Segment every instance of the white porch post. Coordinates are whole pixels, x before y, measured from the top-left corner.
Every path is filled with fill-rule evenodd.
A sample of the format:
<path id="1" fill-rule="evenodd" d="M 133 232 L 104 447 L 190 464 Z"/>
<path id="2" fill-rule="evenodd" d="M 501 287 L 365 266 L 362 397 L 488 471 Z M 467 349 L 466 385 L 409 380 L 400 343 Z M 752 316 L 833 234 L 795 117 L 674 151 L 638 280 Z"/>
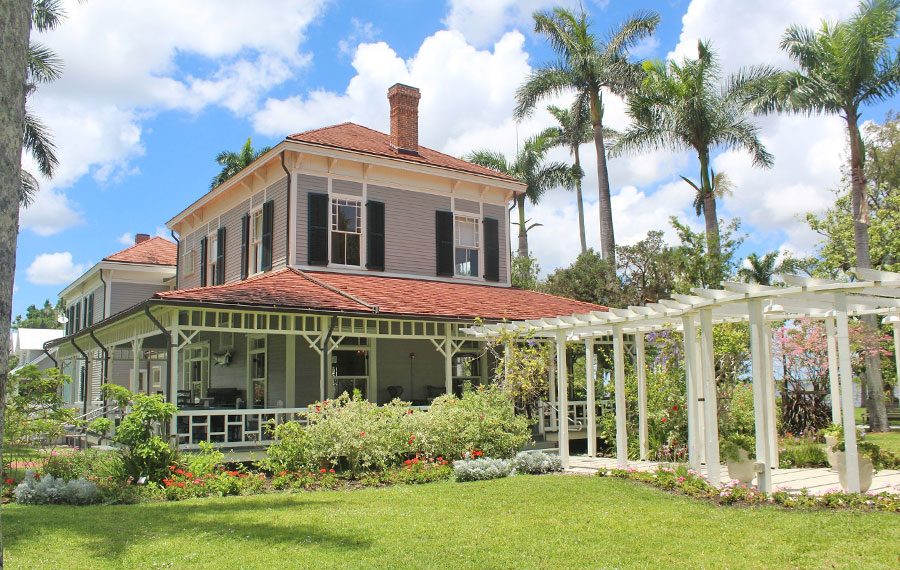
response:
<path id="1" fill-rule="evenodd" d="M 131 389 L 132 393 L 136 393 L 139 385 L 140 361 L 140 353 L 142 349 L 142 339 L 133 339 L 131 343 L 132 349 L 132 368 Z"/>
<path id="2" fill-rule="evenodd" d="M 369 401 L 377 403 L 378 399 L 378 386 L 377 363 L 377 337 L 371 337 L 367 340 L 370 342 L 368 353 L 368 381 L 367 398 Z"/>
<path id="3" fill-rule="evenodd" d="M 453 356 L 451 332 L 451 327 L 449 323 L 444 323 L 446 333 L 444 343 L 444 348 L 443 352 L 444 358 L 445 394 L 451 394 L 453 390 L 453 379 L 452 360 Z"/>
<path id="4" fill-rule="evenodd" d="M 839 369 L 841 384 L 841 404 L 843 420 L 847 476 L 848 492 L 860 492 L 859 472 L 857 468 L 858 462 L 858 456 L 855 415 L 855 409 L 853 403 L 853 387 L 847 306 L 845 293 L 835 294 L 835 307 L 837 330 L 837 343 L 839 362 Z"/>
<path id="5" fill-rule="evenodd" d="M 835 330 L 835 323 L 833 317 L 827 317 L 825 321 L 827 344 L 827 350 L 829 369 L 830 391 L 832 406 L 832 423 L 837 425 L 841 423 L 840 381 L 839 377 L 838 366 L 837 348 Z M 897 337 L 895 333 L 895 342 Z"/>
<path id="6" fill-rule="evenodd" d="M 557 399 L 558 403 L 558 423 L 559 427 L 558 436 L 559 453 L 563 469 L 569 468 L 569 444 L 568 421 L 568 397 L 567 374 L 566 337 L 566 332 L 557 332 L 556 337 L 557 367 L 556 365 L 558 395 Z"/>
<path id="7" fill-rule="evenodd" d="M 763 369 L 765 373 L 765 389 L 764 393 L 765 397 L 768 429 L 767 434 L 768 438 L 769 464 L 774 467 L 779 466 L 779 454 L 777 436 L 777 427 L 774 373 L 772 345 L 772 329 L 771 324 L 763 320 L 763 335 L 761 339 L 763 342 L 765 362 L 763 364 Z"/>
<path id="8" fill-rule="evenodd" d="M 717 423 L 717 400 L 716 381 L 714 363 L 713 326 L 711 309 L 701 309 L 701 353 L 704 391 L 703 396 L 704 402 L 707 478 L 712 485 L 719 485 L 720 479 L 719 441 Z"/>
<path id="9" fill-rule="evenodd" d="M 688 428 L 688 443 L 689 463 L 692 469 L 699 471 L 701 464 L 704 460 L 703 427 L 700 402 L 700 392 L 697 388 L 699 384 L 699 367 L 696 357 L 696 343 L 697 333 L 693 315 L 689 315 L 682 318 L 684 333 L 684 363 L 687 400 Z"/>
<path id="10" fill-rule="evenodd" d="M 634 337 L 636 360 L 635 365 L 637 376 L 638 410 L 639 416 L 639 438 L 640 460 L 646 460 L 649 456 L 648 425 L 646 370 L 646 365 L 644 337 L 644 333 L 636 332 Z"/>
<path id="11" fill-rule="evenodd" d="M 766 360 L 765 355 L 764 339 L 765 329 L 763 322 L 764 317 L 760 300 L 750 300 L 748 304 L 750 327 L 751 364 L 755 427 L 755 450 L 756 462 L 763 464 L 763 471 L 758 475 L 757 484 L 760 490 L 764 492 L 771 492 L 771 465 L 769 461 L 770 455 L 768 447 L 769 443 L 766 400 L 765 396 L 766 384 L 766 374 L 764 368 Z"/>
<path id="12" fill-rule="evenodd" d="M 321 317 L 319 321 L 320 325 L 320 340 L 319 345 L 321 349 L 320 354 L 320 372 L 319 376 L 320 384 L 320 394 L 319 401 L 323 401 L 327 399 L 326 392 L 326 380 L 328 373 L 328 367 L 327 356 L 329 352 L 326 341 L 327 340 L 326 321 L 325 317 Z"/>
<path id="13" fill-rule="evenodd" d="M 295 370 L 296 364 L 296 351 L 297 337 L 292 335 L 284 335 L 285 341 L 285 407 L 296 407 L 296 374 Z"/>
<path id="14" fill-rule="evenodd" d="M 171 361 L 167 363 L 169 367 L 168 375 L 169 385 L 169 402 L 178 405 L 178 360 L 180 343 L 180 331 L 178 321 L 177 311 L 173 311 L 171 315 L 170 344 L 170 349 Z M 177 414 L 174 414 L 171 420 L 170 434 L 174 439 L 175 446 L 178 446 Z"/>
<path id="15" fill-rule="evenodd" d="M 549 369 L 549 378 L 548 401 L 553 405 L 558 405 L 557 390 L 557 381 L 556 383 L 557 370 L 556 359 L 551 359 Z M 558 418 L 559 420 L 559 410 L 557 414 L 550 414 L 550 429 L 558 429 L 559 425 Z"/>
<path id="16" fill-rule="evenodd" d="M 624 344 L 623 333 L 621 325 L 613 325 L 614 368 L 615 409 L 616 421 L 616 456 L 619 468 L 627 468 L 627 438 L 625 384 L 624 375 Z"/>
<path id="17" fill-rule="evenodd" d="M 587 454 L 591 457 L 595 457 L 597 453 L 596 414 L 595 372 L 594 341 L 593 337 L 585 340 L 585 353 L 587 416 Z"/>

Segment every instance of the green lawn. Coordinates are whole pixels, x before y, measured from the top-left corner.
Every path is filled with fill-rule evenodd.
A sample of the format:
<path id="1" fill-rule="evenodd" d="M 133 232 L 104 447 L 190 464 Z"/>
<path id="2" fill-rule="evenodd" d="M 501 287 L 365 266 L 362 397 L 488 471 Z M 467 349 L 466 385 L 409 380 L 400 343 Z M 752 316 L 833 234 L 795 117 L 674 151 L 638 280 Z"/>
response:
<path id="1" fill-rule="evenodd" d="M 5 554 L 10 568 L 186 568 L 586 568 L 897 568 L 900 551 L 900 515 L 888 513 L 808 512 L 789 511 L 774 507 L 728 508 L 673 495 L 625 480 L 565 476 L 521 477 L 465 484 L 449 482 L 417 486 L 201 500 L 133 506 L 56 507 L 3 507 Z"/>
<path id="2" fill-rule="evenodd" d="M 900 454 L 900 432 L 896 431 L 888 433 L 867 433 L 865 437 L 866 441 L 874 443 L 884 450 L 894 452 L 892 453 Z"/>

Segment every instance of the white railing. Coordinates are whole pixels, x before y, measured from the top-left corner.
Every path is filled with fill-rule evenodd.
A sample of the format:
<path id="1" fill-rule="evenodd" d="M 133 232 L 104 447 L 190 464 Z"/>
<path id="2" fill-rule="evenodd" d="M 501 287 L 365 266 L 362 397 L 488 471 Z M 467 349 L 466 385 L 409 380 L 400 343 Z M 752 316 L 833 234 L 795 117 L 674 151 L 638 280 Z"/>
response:
<path id="1" fill-rule="evenodd" d="M 182 447 L 197 448 L 200 442 L 208 442 L 229 447 L 253 447 L 271 443 L 270 427 L 289 421 L 306 421 L 307 408 L 266 408 L 264 409 L 203 409 L 182 411 L 177 414 L 175 422 L 175 433 L 177 444 Z"/>
<path id="2" fill-rule="evenodd" d="M 587 417 L 588 406 L 586 401 L 568 401 L 568 425 L 569 431 L 580 431 L 585 430 L 588 424 Z M 558 419 L 559 410 L 557 402 L 540 402 L 540 420 L 538 425 L 540 433 L 553 432 L 558 432 Z M 599 410 L 596 416 L 598 420 L 604 412 L 607 406 L 605 401 L 598 401 Z"/>

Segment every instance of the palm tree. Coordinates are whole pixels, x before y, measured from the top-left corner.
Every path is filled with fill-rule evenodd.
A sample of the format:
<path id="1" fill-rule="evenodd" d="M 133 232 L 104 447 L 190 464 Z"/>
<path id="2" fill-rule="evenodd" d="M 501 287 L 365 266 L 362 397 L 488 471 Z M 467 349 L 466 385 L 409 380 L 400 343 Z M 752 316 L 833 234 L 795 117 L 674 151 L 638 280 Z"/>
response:
<path id="1" fill-rule="evenodd" d="M 536 32 L 545 36 L 559 57 L 559 61 L 536 69 L 517 91 L 517 104 L 514 113 L 518 120 L 530 115 L 540 99 L 574 91 L 589 104 L 590 116 L 597 159 L 601 253 L 603 258 L 615 264 L 615 242 L 603 126 L 604 105 L 602 97 L 604 88 L 616 95 L 627 96 L 640 85 L 641 67 L 628 61 L 628 50 L 641 40 L 651 35 L 660 21 L 659 15 L 652 11 L 639 11 L 600 40 L 592 34 L 586 14 L 582 11 L 577 15 L 563 8 L 557 8 L 550 12 L 536 12 L 534 16 Z"/>
<path id="2" fill-rule="evenodd" d="M 747 91 L 758 82 L 774 74 L 768 67 L 756 67 L 746 70 L 734 77 L 724 86 L 720 86 L 721 72 L 715 55 L 708 42 L 698 41 L 698 58 L 685 58 L 682 63 L 657 61 L 644 63 L 646 74 L 641 90 L 630 97 L 628 111 L 633 122 L 613 149 L 613 154 L 629 151 L 644 151 L 654 149 L 693 150 L 697 154 L 700 165 L 700 185 L 692 184 L 702 199 L 702 211 L 705 221 L 707 246 L 712 264 L 711 273 L 714 283 L 721 280 L 721 250 L 716 209 L 716 198 L 711 170 L 711 152 L 716 149 L 739 149 L 749 152 L 756 166 L 770 167 L 774 161 L 757 136 L 758 128 L 747 118 L 744 103 Z"/>
<path id="3" fill-rule="evenodd" d="M 760 84 L 761 88 L 751 102 L 759 113 L 786 112 L 808 114 L 837 114 L 845 120 L 850 141 L 850 173 L 854 239 L 857 268 L 872 268 L 868 230 L 868 207 L 864 169 L 865 151 L 858 125 L 862 107 L 885 100 L 895 94 L 900 84 L 900 59 L 888 41 L 896 37 L 900 20 L 900 0 L 870 0 L 859 4 L 857 13 L 847 20 L 834 23 L 823 22 L 818 30 L 795 25 L 787 29 L 780 46 L 798 66 L 799 70 L 782 73 L 771 80 Z M 867 404 L 871 430 L 879 432 L 888 429 L 883 397 L 883 381 L 879 356 L 871 354 L 866 357 L 867 384 L 870 397 Z M 869 329 L 875 331 L 878 323 L 873 315 L 862 318 Z"/>
<path id="4" fill-rule="evenodd" d="M 27 77 L 25 86 L 26 108 L 23 138 L 23 150 L 29 153 L 38 165 L 38 169 L 44 177 L 50 178 L 54 175 L 58 162 L 50 131 L 39 119 L 28 111 L 27 98 L 36 91 L 38 84 L 52 82 L 62 74 L 62 62 L 50 49 L 36 42 L 30 42 L 27 53 Z M 33 3 L 32 28 L 42 32 L 54 29 L 61 23 L 65 16 L 57 0 L 37 0 Z M 21 168 L 20 173 L 19 201 L 22 206 L 28 207 L 39 189 L 39 183 L 33 174 Z"/>
<path id="5" fill-rule="evenodd" d="M 755 252 L 748 255 L 745 266 L 738 270 L 738 274 L 741 279 L 750 283 L 755 283 L 768 286 L 772 284 L 771 282 L 774 275 L 780 271 L 780 267 L 777 263 L 778 252 L 769 252 L 760 258 Z"/>
<path id="6" fill-rule="evenodd" d="M 538 224 L 527 225 L 529 221 L 525 216 L 525 202 L 526 198 L 535 206 L 547 190 L 560 186 L 569 188 L 573 180 L 571 167 L 559 162 L 544 162 L 545 153 L 553 146 L 555 139 L 552 130 L 548 129 L 526 140 L 511 163 L 501 152 L 483 149 L 475 151 L 463 158 L 468 161 L 515 178 L 526 185 L 525 192 L 517 195 L 516 200 L 519 220 L 518 249 L 517 255 L 524 260 L 529 254 L 527 232 Z"/>
<path id="7" fill-rule="evenodd" d="M 252 141 L 249 136 L 246 142 L 238 153 L 231 151 L 220 151 L 215 158 L 216 162 L 222 166 L 221 172 L 212 178 L 210 185 L 210 190 L 214 189 L 236 174 L 269 151 L 271 147 L 267 146 L 254 150 L 252 146 Z"/>
<path id="8" fill-rule="evenodd" d="M 712 194 L 717 199 L 721 199 L 725 196 L 732 195 L 733 191 L 733 185 L 729 177 L 723 172 L 716 173 L 710 168 Z M 696 183 L 685 176 L 680 177 L 697 191 L 693 204 L 698 217 L 704 215 L 705 203 L 705 196 L 700 186 Z"/>
<path id="9" fill-rule="evenodd" d="M 580 146 L 593 141 L 593 131 L 590 121 L 590 110 L 586 98 L 577 97 L 571 109 L 565 109 L 552 105 L 547 106 L 548 111 L 558 122 L 560 126 L 549 128 L 554 140 L 553 146 L 567 148 L 574 158 L 574 163 L 571 172 L 575 189 L 578 209 L 580 242 L 582 255 L 587 251 L 582 191 L 582 181 L 584 173 L 580 165 Z M 617 135 L 613 129 L 604 129 L 604 140 Z"/>

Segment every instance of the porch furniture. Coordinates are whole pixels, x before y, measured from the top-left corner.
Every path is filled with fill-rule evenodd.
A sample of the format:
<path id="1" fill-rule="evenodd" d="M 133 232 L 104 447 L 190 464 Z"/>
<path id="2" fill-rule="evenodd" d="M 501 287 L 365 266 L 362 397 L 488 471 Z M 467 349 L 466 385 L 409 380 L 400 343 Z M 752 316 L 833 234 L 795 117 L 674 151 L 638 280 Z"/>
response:
<path id="1" fill-rule="evenodd" d="M 192 405 L 191 396 L 191 390 L 178 390 L 177 393 L 176 403 L 177 407 L 181 408 L 188 407 Z"/>
<path id="2" fill-rule="evenodd" d="M 402 396 L 404 389 L 402 386 L 396 385 L 386 387 L 391 400 L 400 398 Z"/>
<path id="3" fill-rule="evenodd" d="M 244 395 L 244 391 L 236 388 L 209 388 L 207 391 L 207 397 L 213 400 L 211 407 L 220 408 L 237 408 L 237 399 L 245 400 Z"/>
<path id="4" fill-rule="evenodd" d="M 429 402 L 442 395 L 444 395 L 445 391 L 445 386 L 426 385 L 426 390 L 427 398 Z"/>

